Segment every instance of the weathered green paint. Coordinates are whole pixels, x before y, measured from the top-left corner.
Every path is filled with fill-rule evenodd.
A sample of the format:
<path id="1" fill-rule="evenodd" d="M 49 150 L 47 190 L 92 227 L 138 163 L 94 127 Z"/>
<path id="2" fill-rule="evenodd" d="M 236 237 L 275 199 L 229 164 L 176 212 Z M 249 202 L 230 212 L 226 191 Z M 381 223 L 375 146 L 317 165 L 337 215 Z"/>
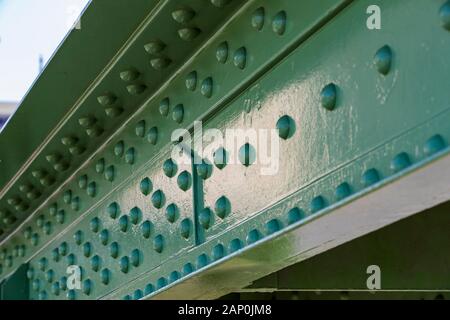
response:
<path id="1" fill-rule="evenodd" d="M 190 291 L 177 291 L 187 278 L 198 285 L 196 293 L 209 281 L 214 290 L 208 297 L 219 297 L 231 291 L 224 285 L 237 269 L 241 273 L 233 284 L 244 288 L 252 281 L 296 262 L 298 245 L 295 231 L 347 204 L 362 198 L 446 155 L 450 136 L 447 82 L 450 66 L 447 56 L 450 51 L 449 32 L 441 23 L 440 8 L 447 2 L 442 0 L 401 2 L 328 0 L 320 1 L 178 1 L 140 2 L 124 23 L 126 27 L 103 53 L 90 62 L 96 66 L 88 71 L 76 70 L 73 80 L 78 86 L 68 93 L 57 91 L 64 108 L 45 120 L 28 143 L 14 142 L 18 130 L 38 116 L 26 105 L 44 103 L 33 95 L 48 95 L 51 91 L 45 87 L 61 82 L 53 68 L 61 68 L 58 58 L 70 59 L 73 54 L 65 46 L 95 47 L 83 29 L 95 15 L 106 15 L 106 24 L 91 32 L 99 39 L 114 20 L 120 8 L 94 0 L 82 17 L 82 31 L 73 31 L 32 90 L 0 138 L 1 149 L 22 144 L 28 146 L 21 151 L 17 148 L 0 163 L 5 173 L 0 181 L 0 200 L 2 239 L 0 251 L 0 280 L 11 276 L 20 265 L 30 262 L 30 293 L 32 299 L 112 299 L 154 297 L 189 297 Z M 251 160 L 252 142 L 242 141 L 237 150 L 225 150 L 231 158 L 240 159 L 235 165 L 186 165 L 171 160 L 173 145 L 171 135 L 177 128 L 195 132 L 194 123 L 202 119 L 205 129 L 279 129 L 276 138 L 280 145 L 280 165 L 277 175 L 265 176 L 260 174 L 262 167 Z M 371 4 L 381 5 L 385 16 L 382 30 L 372 32 L 366 28 L 366 7 Z M 65 287 L 66 267 L 74 264 L 82 266 L 83 290 L 69 292 Z M 204 268 L 213 269 L 223 263 L 233 267 L 211 278 Z M 72 62 L 61 62 L 71 68 Z"/>

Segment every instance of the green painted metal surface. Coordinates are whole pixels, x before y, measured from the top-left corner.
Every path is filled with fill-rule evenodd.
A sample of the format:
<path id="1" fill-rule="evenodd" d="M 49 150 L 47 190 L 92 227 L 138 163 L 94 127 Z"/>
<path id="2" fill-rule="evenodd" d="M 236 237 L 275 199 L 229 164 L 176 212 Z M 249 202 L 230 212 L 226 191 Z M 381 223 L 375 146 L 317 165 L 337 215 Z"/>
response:
<path id="1" fill-rule="evenodd" d="M 267 270 L 275 271 L 297 261 L 287 259 L 298 247 L 296 242 L 275 239 L 283 233 L 291 231 L 414 172 L 448 153 L 450 127 L 448 76 L 450 69 L 449 54 L 448 1 L 347 1 L 179 0 L 136 2 L 125 21 L 117 23 L 122 6 L 94 0 L 82 17 L 82 29 L 71 33 L 0 136 L 0 148 L 12 152 L 1 156 L 0 203 L 1 216 L 0 279 L 7 279 L 23 264 L 29 263 L 30 299 L 139 299 L 145 297 L 190 297 L 191 291 L 178 292 L 176 287 L 188 278 L 202 286 L 218 287 L 212 298 L 229 293 L 220 278 L 201 278 L 207 269 L 233 258 L 242 270 L 242 288 L 255 279 L 250 270 L 260 259 L 269 262 Z M 214 129 L 225 136 L 228 129 L 239 129 L 234 150 L 223 144 L 211 149 L 211 160 L 196 165 L 191 162 L 200 156 L 195 148 L 174 159 L 173 146 L 186 146 L 189 142 L 172 139 L 175 129 L 194 134 L 193 141 L 208 140 L 196 130 L 196 121 L 203 121 L 203 130 Z M 366 29 L 367 7 L 377 3 L 383 10 L 383 28 L 376 31 Z M 245 134 L 247 129 L 261 130 L 272 141 L 267 152 L 252 160 L 252 149 L 261 152 L 258 142 Z M 83 283 L 79 290 L 67 289 L 67 266 L 80 265 Z M 280 152 L 272 174 L 264 175 L 271 163 L 261 163 L 275 140 Z M 43 113 L 35 105 L 58 110 L 26 134 L 22 129 Z M 110 25 L 116 28 L 123 22 L 122 30 L 111 35 Z M 106 18 L 101 24 L 93 23 L 100 14 Z M 83 56 L 77 68 L 73 54 Z M 84 62 L 91 51 L 100 53 Z M 226 163 L 218 163 L 223 149 Z M 252 250 L 264 244 L 256 257 Z M 235 271 L 223 271 L 224 279 Z M 50 93 L 56 97 L 46 104 Z"/>

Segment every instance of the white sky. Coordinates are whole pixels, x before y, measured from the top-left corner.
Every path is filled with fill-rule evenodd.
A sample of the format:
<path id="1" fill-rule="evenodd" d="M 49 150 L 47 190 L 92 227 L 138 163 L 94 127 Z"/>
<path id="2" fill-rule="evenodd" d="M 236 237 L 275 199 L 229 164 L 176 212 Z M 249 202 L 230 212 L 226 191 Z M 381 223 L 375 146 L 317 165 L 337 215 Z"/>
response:
<path id="1" fill-rule="evenodd" d="M 89 0 L 0 0 L 0 101 L 20 101 L 27 92 L 39 73 L 39 56 L 43 55 L 45 64 L 51 57 Z"/>

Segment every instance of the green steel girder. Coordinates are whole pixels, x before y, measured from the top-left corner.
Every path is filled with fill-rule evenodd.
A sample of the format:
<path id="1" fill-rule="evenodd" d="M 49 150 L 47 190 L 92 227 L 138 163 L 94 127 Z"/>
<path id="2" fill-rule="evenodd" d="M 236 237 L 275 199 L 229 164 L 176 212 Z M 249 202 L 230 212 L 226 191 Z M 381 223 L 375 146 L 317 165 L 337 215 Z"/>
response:
<path id="1" fill-rule="evenodd" d="M 299 1 L 235 0 L 138 2 L 116 37 L 107 29 L 118 21 L 123 6 L 93 0 L 81 18 L 82 29 L 71 33 L 0 136 L 0 149 L 13 151 L 1 159 L 0 199 L 2 239 L 0 246 L 0 280 L 10 278 L 22 264 L 29 263 L 30 299 L 219 298 L 267 275 L 449 199 L 445 186 L 448 179 L 450 120 L 448 80 L 450 43 L 447 25 L 449 2 L 443 0 L 423 1 Z M 186 165 L 172 159 L 172 134 L 177 128 L 194 132 L 194 121 L 203 120 L 205 129 L 279 129 L 280 161 L 277 175 L 261 176 L 262 164 L 207 165 L 210 175 L 204 176 L 199 165 Z M 37 108 L 52 91 L 60 97 L 47 106 L 50 110 L 63 105 L 31 133 L 24 136 L 20 130 L 38 116 Z M 377 3 L 384 11 L 383 28 L 375 32 L 365 28 L 367 6 Z M 66 290 L 66 268 L 72 264 L 82 266 L 82 290 Z M 89 69 L 73 68 L 73 52 L 87 56 L 105 41 L 109 47 L 82 65 Z M 226 150 L 231 160 L 238 157 L 238 150 Z M 64 77 L 75 84 L 73 88 L 62 83 Z M 93 23 L 102 14 L 104 23 Z M 49 90 L 58 84 L 65 90 Z"/>
<path id="2" fill-rule="evenodd" d="M 279 271 L 256 281 L 250 286 L 239 291 L 244 292 L 302 291 L 323 292 L 337 291 L 338 292 L 369 291 L 366 284 L 368 278 L 367 267 L 374 265 L 379 266 L 381 273 L 381 290 L 387 292 L 396 292 L 407 295 L 408 291 L 415 292 L 420 295 L 429 292 L 435 297 L 440 294 L 450 294 L 450 258 L 446 251 L 440 248 L 450 245 L 450 236 L 448 232 L 450 203 L 447 202 L 357 239 L 300 263 Z M 423 230 L 433 230 L 433 236 L 423 232 Z"/>

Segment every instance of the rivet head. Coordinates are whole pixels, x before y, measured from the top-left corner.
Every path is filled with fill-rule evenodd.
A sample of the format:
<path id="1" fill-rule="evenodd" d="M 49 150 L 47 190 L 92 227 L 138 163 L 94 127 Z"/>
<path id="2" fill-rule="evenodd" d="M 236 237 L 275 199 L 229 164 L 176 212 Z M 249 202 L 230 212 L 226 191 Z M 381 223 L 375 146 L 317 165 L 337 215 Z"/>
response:
<path id="1" fill-rule="evenodd" d="M 387 75 L 389 72 L 391 68 L 392 64 L 392 56 L 393 56 L 391 48 L 387 45 L 385 45 L 376 52 L 374 59 L 374 63 L 377 69 L 380 74 Z"/>
<path id="2" fill-rule="evenodd" d="M 55 248 L 52 252 L 52 257 L 53 261 L 58 262 L 60 259 L 60 255 L 59 248 Z"/>
<path id="3" fill-rule="evenodd" d="M 279 119 L 276 125 L 280 138 L 286 140 L 290 138 L 294 135 L 295 131 L 295 121 L 290 117 L 286 115 Z"/>
<path id="4" fill-rule="evenodd" d="M 197 268 L 200 269 L 206 267 L 209 263 L 209 259 L 207 255 L 205 254 L 201 254 L 197 259 Z"/>
<path id="5" fill-rule="evenodd" d="M 151 200 L 154 207 L 158 209 L 160 209 L 164 206 L 165 200 L 165 196 L 162 190 L 157 190 L 154 194 L 153 192 L 152 198 Z"/>
<path id="6" fill-rule="evenodd" d="M 114 150 L 114 154 L 118 157 L 122 157 L 124 154 L 125 149 L 125 145 L 123 141 L 120 141 L 115 145 Z"/>
<path id="7" fill-rule="evenodd" d="M 177 219 L 179 215 L 179 210 L 176 204 L 170 204 L 166 209 L 166 216 L 167 220 L 171 223 L 174 223 Z"/>
<path id="8" fill-rule="evenodd" d="M 83 243 L 84 236 L 83 232 L 81 230 L 77 231 L 74 235 L 74 238 L 75 242 L 77 245 L 81 245 L 82 241 Z"/>
<path id="9" fill-rule="evenodd" d="M 154 291 L 155 290 L 153 285 L 151 284 L 147 284 L 144 291 L 145 291 L 145 294 L 146 296 L 152 294 Z"/>
<path id="10" fill-rule="evenodd" d="M 337 88 L 335 84 L 331 83 L 326 86 L 323 89 L 321 93 L 321 102 L 323 107 L 328 110 L 331 111 L 335 109 L 337 100 Z"/>
<path id="11" fill-rule="evenodd" d="M 409 156 L 407 153 L 403 152 L 395 156 L 391 163 L 391 169 L 395 172 L 399 172 L 407 168 L 411 165 L 411 161 Z"/>
<path id="12" fill-rule="evenodd" d="M 205 229 L 209 229 L 212 224 L 212 213 L 210 208 L 206 208 L 202 210 L 199 215 L 199 222 L 201 226 Z"/>
<path id="13" fill-rule="evenodd" d="M 97 186 L 96 182 L 92 182 L 88 184 L 87 189 L 86 191 L 89 196 L 91 197 L 95 197 L 97 194 Z"/>
<path id="14" fill-rule="evenodd" d="M 262 30 L 263 27 L 265 22 L 265 9 L 261 7 L 260 7 L 253 13 L 251 23 L 253 28 L 254 28 L 259 31 Z"/>
<path id="15" fill-rule="evenodd" d="M 32 234 L 32 235 L 30 239 L 30 241 L 33 246 L 37 246 L 39 242 L 39 235 L 36 233 Z"/>
<path id="16" fill-rule="evenodd" d="M 45 277 L 48 283 L 49 281 L 49 283 L 53 282 L 54 277 L 55 273 L 53 270 L 50 270 L 46 272 Z"/>
<path id="17" fill-rule="evenodd" d="M 95 169 L 98 174 L 103 174 L 105 169 L 105 158 L 104 160 L 103 158 L 99 160 L 96 164 Z"/>
<path id="18" fill-rule="evenodd" d="M 26 195 L 26 197 L 30 200 L 34 200 L 40 197 L 41 195 L 41 193 L 40 192 L 36 190 L 33 190 L 29 192 Z"/>
<path id="19" fill-rule="evenodd" d="M 450 1 L 448 1 L 440 8 L 439 13 L 441 20 L 442 25 L 445 29 L 450 31 Z"/>
<path id="20" fill-rule="evenodd" d="M 64 242 L 59 246 L 58 250 L 59 254 L 63 255 L 61 256 L 66 256 L 68 252 L 68 244 L 65 242 Z"/>
<path id="21" fill-rule="evenodd" d="M 215 261 L 219 260 L 225 256 L 225 249 L 223 245 L 221 244 L 219 244 L 215 246 L 212 251 L 212 256 Z"/>
<path id="22" fill-rule="evenodd" d="M 211 0 L 211 3 L 215 6 L 219 8 L 221 8 L 225 6 L 230 3 L 231 0 Z"/>
<path id="23" fill-rule="evenodd" d="M 170 106 L 170 102 L 169 98 L 165 98 L 160 102 L 159 111 L 162 116 L 167 117 L 169 113 Z"/>
<path id="24" fill-rule="evenodd" d="M 83 253 L 85 257 L 90 257 L 92 252 L 92 246 L 90 242 L 88 242 L 83 245 Z"/>
<path id="25" fill-rule="evenodd" d="M 35 279 L 32 283 L 32 290 L 35 291 L 39 291 L 39 290 L 41 286 L 41 281 L 39 279 Z"/>
<path id="26" fill-rule="evenodd" d="M 246 67 L 247 61 L 247 51 L 245 47 L 241 47 L 236 51 L 234 55 L 233 60 L 235 66 L 240 69 L 244 69 Z"/>
<path id="27" fill-rule="evenodd" d="M 190 237 L 191 227 L 191 223 L 190 219 L 187 218 L 183 220 L 182 221 L 180 224 L 180 233 L 183 238 L 187 239 Z"/>
<path id="28" fill-rule="evenodd" d="M 66 192 L 65 190 L 63 197 L 63 201 L 67 204 L 69 204 L 71 202 L 72 198 L 72 192 L 71 190 L 67 190 Z"/>
<path id="29" fill-rule="evenodd" d="M 102 270 L 100 275 L 101 279 L 101 281 L 104 285 L 108 285 L 110 281 L 111 273 L 109 270 L 109 269 L 106 268 Z"/>
<path id="30" fill-rule="evenodd" d="M 238 251 L 243 248 L 243 244 L 241 240 L 237 238 L 231 241 L 229 245 L 229 249 L 230 253 L 233 253 Z"/>
<path id="31" fill-rule="evenodd" d="M 45 271 L 48 265 L 48 260 L 45 258 L 41 258 L 38 262 L 38 266 L 41 271 Z"/>
<path id="32" fill-rule="evenodd" d="M 256 159 L 256 151 L 254 147 L 248 143 L 247 143 L 239 149 L 239 160 L 244 166 L 248 167 L 255 163 Z"/>
<path id="33" fill-rule="evenodd" d="M 45 291 L 41 291 L 38 296 L 38 299 L 41 300 L 47 300 L 48 296 L 47 292 Z"/>
<path id="34" fill-rule="evenodd" d="M 147 88 L 146 85 L 142 84 L 131 84 L 133 85 L 128 85 L 126 88 L 129 94 L 135 96 L 142 94 Z"/>
<path id="35" fill-rule="evenodd" d="M 150 221 L 146 221 L 142 223 L 141 228 L 141 232 L 143 237 L 147 239 L 150 237 L 152 230 L 152 223 Z"/>
<path id="36" fill-rule="evenodd" d="M 185 276 L 191 274 L 194 270 L 194 266 L 190 263 L 188 263 L 183 266 L 183 273 Z"/>
<path id="37" fill-rule="evenodd" d="M 112 108 L 107 108 L 105 109 L 105 113 L 108 117 L 113 118 L 115 118 L 121 115 L 124 111 L 124 109 L 120 107 L 110 107 Z M 98 135 L 95 133 L 93 133 L 93 135 Z"/>
<path id="38" fill-rule="evenodd" d="M 104 175 L 106 180 L 110 181 L 111 183 L 114 180 L 115 176 L 115 167 L 112 165 L 105 170 L 105 171 Z"/>
<path id="39" fill-rule="evenodd" d="M 126 70 L 121 72 L 120 74 L 120 78 L 125 82 L 130 82 L 136 80 L 140 75 L 140 73 L 133 69 L 129 69 L 131 70 Z"/>
<path id="40" fill-rule="evenodd" d="M 256 229 L 252 229 L 248 234 L 246 238 L 247 243 L 249 244 L 253 244 L 260 240 L 261 238 L 261 233 Z"/>
<path id="41" fill-rule="evenodd" d="M 87 175 L 84 175 L 79 178 L 78 183 L 79 188 L 84 189 L 88 188 L 87 187 L 88 179 Z"/>
<path id="42" fill-rule="evenodd" d="M 135 132 L 136 136 L 141 138 L 145 137 L 146 131 L 146 121 L 144 120 L 142 120 L 138 122 L 135 128 Z"/>
<path id="43" fill-rule="evenodd" d="M 447 145 L 446 141 L 444 139 L 441 135 L 435 135 L 426 141 L 424 148 L 424 151 L 427 156 L 431 156 L 443 150 Z"/>
<path id="44" fill-rule="evenodd" d="M 363 174 L 362 178 L 362 182 L 365 187 L 368 187 L 373 185 L 380 181 L 380 176 L 379 172 L 375 169 L 372 169 L 374 168 L 368 170 Z"/>
<path id="45" fill-rule="evenodd" d="M 195 15 L 195 11 L 189 8 L 181 8 L 183 9 L 179 9 L 172 12 L 172 16 L 175 21 L 181 24 L 185 24 L 187 23 L 193 19 Z"/>
<path id="46" fill-rule="evenodd" d="M 128 230 L 129 223 L 129 219 L 128 216 L 124 215 L 123 216 L 119 218 L 119 227 L 122 232 L 127 232 Z"/>
<path id="47" fill-rule="evenodd" d="M 132 224 L 137 225 L 141 220 L 142 216 L 142 212 L 139 208 L 135 207 L 130 212 L 130 219 Z"/>
<path id="48" fill-rule="evenodd" d="M 203 81 L 201 87 L 201 94 L 207 98 L 211 98 L 211 97 L 213 93 L 213 79 L 210 77 L 209 77 L 204 80 Z"/>
<path id="49" fill-rule="evenodd" d="M 94 272 L 98 272 L 100 268 L 101 262 L 101 258 L 97 255 L 95 255 L 95 256 L 91 258 L 91 267 Z"/>
<path id="50" fill-rule="evenodd" d="M 228 215 L 231 213 L 231 204 L 229 200 L 224 196 L 223 196 L 216 201 L 215 206 L 215 211 L 216 215 L 222 219 L 223 219 Z"/>
<path id="51" fill-rule="evenodd" d="M 169 66 L 170 65 L 172 61 L 169 58 L 165 57 L 159 57 L 157 58 L 151 59 L 150 63 L 153 69 L 158 70 L 162 70 Z"/>
<path id="52" fill-rule="evenodd" d="M 26 185 L 21 185 L 19 188 L 19 189 L 22 193 L 26 193 L 32 190 L 33 187 L 31 185 L 25 184 Z"/>
<path id="53" fill-rule="evenodd" d="M 11 267 L 13 266 L 14 260 L 13 262 L 13 258 L 12 256 L 9 256 L 5 259 L 5 263 L 6 267 L 10 268 Z M 41 268 L 42 271 L 46 270 L 45 269 L 45 268 L 43 269 Z"/>
<path id="54" fill-rule="evenodd" d="M 62 138 L 61 141 L 62 144 L 69 147 L 73 146 L 78 143 L 79 139 L 75 137 L 71 136 L 66 136 Z"/>
<path id="55" fill-rule="evenodd" d="M 272 28 L 275 33 L 279 35 L 283 35 L 285 33 L 286 29 L 287 16 L 285 11 L 282 11 L 278 13 L 277 14 L 274 18 L 272 24 Z"/>
<path id="56" fill-rule="evenodd" d="M 178 176 L 177 183 L 180 189 L 184 191 L 188 191 L 191 188 L 192 184 L 192 177 L 190 173 L 186 171 L 184 171 Z"/>
<path id="57" fill-rule="evenodd" d="M 169 282 L 171 283 L 175 282 L 181 278 L 181 276 L 179 272 L 177 271 L 173 271 L 169 276 Z"/>
<path id="58" fill-rule="evenodd" d="M 113 203 L 112 203 L 107 207 L 107 211 L 111 219 L 115 219 L 119 216 L 120 212 L 120 208 L 118 204 L 115 202 Z"/>
<path id="59" fill-rule="evenodd" d="M 352 194 L 352 190 L 350 185 L 347 183 L 345 182 L 341 184 L 336 188 L 335 196 L 336 195 L 336 200 L 340 201 L 348 197 Z"/>
<path id="60" fill-rule="evenodd" d="M 73 155 L 79 155 L 83 154 L 86 150 L 86 148 L 82 146 L 74 146 L 69 148 L 69 152 Z"/>
<path id="61" fill-rule="evenodd" d="M 90 137 L 92 138 L 100 136 L 104 131 L 104 129 L 99 126 L 94 126 L 96 127 L 93 127 L 86 129 L 86 134 Z M 116 108 L 114 109 L 118 110 L 121 108 Z M 108 114 L 107 108 L 105 112 Z"/>
<path id="62" fill-rule="evenodd" d="M 312 214 L 313 213 L 316 213 L 320 211 L 325 208 L 327 204 L 325 198 L 324 198 L 321 196 L 317 196 L 312 200 L 310 205 Z"/>
<path id="63" fill-rule="evenodd" d="M 112 94 L 104 94 L 106 95 L 99 96 L 97 99 L 100 105 L 105 106 L 103 107 L 110 106 L 111 106 L 116 102 L 117 98 Z"/>
<path id="64" fill-rule="evenodd" d="M 270 235 L 275 233 L 279 231 L 282 227 L 281 222 L 277 219 L 272 219 L 266 223 L 266 231 L 267 235 Z"/>
<path id="65" fill-rule="evenodd" d="M 102 245 L 107 245 L 109 240 L 109 231 L 105 229 L 104 230 L 103 229 L 99 235 L 99 239 Z"/>
<path id="66" fill-rule="evenodd" d="M 210 178 L 212 174 L 213 168 L 213 166 L 205 161 L 204 160 L 201 164 L 197 165 L 196 169 L 197 171 L 198 176 L 204 180 L 206 180 Z"/>
<path id="67" fill-rule="evenodd" d="M 186 79 L 185 85 L 186 83 L 186 88 L 191 91 L 195 91 L 197 87 L 197 72 L 193 71 L 194 72 L 189 73 Z"/>
<path id="68" fill-rule="evenodd" d="M 45 217 L 42 215 L 41 215 L 37 218 L 36 223 L 37 227 L 42 228 L 44 224 L 45 220 Z"/>
<path id="69" fill-rule="evenodd" d="M 142 254 L 140 250 L 136 249 L 132 251 L 130 257 L 131 263 L 134 267 L 138 267 L 141 264 L 142 260 Z"/>
<path id="70" fill-rule="evenodd" d="M 125 256 L 121 258 L 119 263 L 120 269 L 123 273 L 128 273 L 129 269 L 129 263 L 130 265 L 129 258 L 126 256 Z"/>
<path id="71" fill-rule="evenodd" d="M 76 300 L 76 291 L 74 290 L 70 290 L 66 293 L 68 294 L 66 295 L 68 300 Z"/>
<path id="72" fill-rule="evenodd" d="M 158 131 L 157 127 L 154 127 L 150 129 L 147 135 L 147 140 L 148 140 L 150 144 L 155 145 L 157 144 L 158 138 Z"/>
<path id="73" fill-rule="evenodd" d="M 178 31 L 179 36 L 182 40 L 187 41 L 193 41 L 201 32 L 201 30 L 197 28 L 184 28 L 179 30 Z"/>
<path id="74" fill-rule="evenodd" d="M 170 178 L 174 177 L 176 175 L 178 168 L 176 164 L 172 159 L 169 159 L 165 161 L 163 165 L 163 170 L 166 176 Z"/>
<path id="75" fill-rule="evenodd" d="M 153 188 L 153 186 L 151 180 L 147 177 L 142 180 L 140 184 L 140 190 L 143 195 L 148 196 L 151 192 Z"/>
<path id="76" fill-rule="evenodd" d="M 228 159 L 228 152 L 222 147 L 221 147 L 215 151 L 213 155 L 214 163 L 217 168 L 221 170 L 227 165 Z"/>
<path id="77" fill-rule="evenodd" d="M 63 276 L 63 278 L 62 276 L 59 282 L 60 288 L 60 290 L 64 291 L 67 290 L 67 277 Z"/>
<path id="78" fill-rule="evenodd" d="M 45 223 L 42 228 L 44 233 L 44 234 L 49 235 L 51 234 L 52 230 L 52 223 L 49 221 Z"/>
<path id="79" fill-rule="evenodd" d="M 144 48 L 147 52 L 148 53 L 154 55 L 161 53 L 166 47 L 166 45 L 162 42 L 158 40 L 149 43 L 144 46 Z"/>
<path id="80" fill-rule="evenodd" d="M 92 290 L 92 281 L 88 279 L 84 281 L 82 287 L 83 291 L 85 295 L 90 295 Z"/>
<path id="81" fill-rule="evenodd" d="M 65 211 L 63 210 L 59 210 L 56 216 L 56 220 L 59 224 L 63 224 L 65 221 Z"/>
<path id="82" fill-rule="evenodd" d="M 162 252 L 164 248 L 164 237 L 161 235 L 159 235 L 154 238 L 153 245 L 154 250 L 159 253 L 163 253 Z"/>
<path id="83" fill-rule="evenodd" d="M 174 109 L 172 115 L 172 119 L 176 122 L 180 124 L 183 122 L 184 116 L 184 107 L 182 104 L 178 104 Z"/>
<path id="84" fill-rule="evenodd" d="M 143 294 L 142 290 L 138 289 L 139 290 L 135 290 L 135 292 L 133 294 L 133 298 L 134 300 L 138 300 L 142 299 L 144 295 Z"/>
<path id="85" fill-rule="evenodd" d="M 117 259 L 119 255 L 120 248 L 118 243 L 117 242 L 113 242 L 110 246 L 110 254 L 112 258 Z"/>
<path id="86" fill-rule="evenodd" d="M 294 208 L 290 210 L 287 215 L 288 217 L 288 224 L 290 225 L 302 220 L 306 217 L 306 213 L 298 208 Z"/>
<path id="87" fill-rule="evenodd" d="M 217 61 L 223 64 L 228 60 L 229 51 L 229 47 L 227 42 L 222 42 L 218 47 L 216 51 L 216 57 Z"/>
<path id="88" fill-rule="evenodd" d="M 136 149 L 134 148 L 130 148 L 126 151 L 125 156 L 125 162 L 130 165 L 133 165 L 135 163 L 136 153 Z"/>
<path id="89" fill-rule="evenodd" d="M 56 282 L 52 284 L 51 291 L 53 295 L 58 296 L 59 296 L 60 292 L 60 283 L 58 282 Z"/>

